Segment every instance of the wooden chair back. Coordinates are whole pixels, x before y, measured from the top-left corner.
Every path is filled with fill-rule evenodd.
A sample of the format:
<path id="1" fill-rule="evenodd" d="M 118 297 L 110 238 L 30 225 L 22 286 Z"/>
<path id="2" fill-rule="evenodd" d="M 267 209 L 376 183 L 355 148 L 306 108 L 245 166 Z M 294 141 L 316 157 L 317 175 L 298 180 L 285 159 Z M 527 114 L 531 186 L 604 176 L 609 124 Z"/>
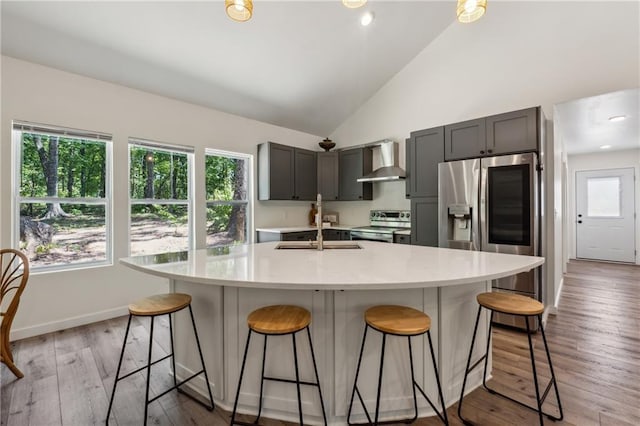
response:
<path id="1" fill-rule="evenodd" d="M 23 377 L 23 375 L 13 362 L 13 357 L 11 353 L 9 342 L 9 336 L 12 323 L 18 308 L 21 296 L 26 286 L 29 276 L 29 264 L 28 259 L 21 251 L 13 249 L 0 249 L 0 310 L 1 320 L 0 329 L 1 333 L 0 346 L 1 361 L 6 364 L 17 377 Z"/>

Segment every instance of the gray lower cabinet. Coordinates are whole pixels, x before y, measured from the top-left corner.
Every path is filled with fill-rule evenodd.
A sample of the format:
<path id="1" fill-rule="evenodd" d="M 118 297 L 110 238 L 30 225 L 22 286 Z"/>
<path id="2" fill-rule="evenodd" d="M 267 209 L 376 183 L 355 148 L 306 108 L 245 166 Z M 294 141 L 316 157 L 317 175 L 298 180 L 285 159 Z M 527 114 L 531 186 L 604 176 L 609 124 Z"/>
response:
<path id="1" fill-rule="evenodd" d="M 372 184 L 369 182 L 357 182 L 357 179 L 372 171 L 372 152 L 370 148 L 356 148 L 339 151 L 339 199 L 344 201 L 363 200 L 372 200 Z"/>
<path id="2" fill-rule="evenodd" d="M 316 200 L 317 176 L 316 169 L 317 165 L 316 152 L 279 144 L 272 142 L 258 144 L 258 200 Z"/>
<path id="3" fill-rule="evenodd" d="M 398 234 L 394 234 L 393 241 L 394 243 L 399 244 L 411 244 L 411 237 L 410 235 Z"/>
<path id="4" fill-rule="evenodd" d="M 319 152 L 317 155 L 317 192 L 323 195 L 322 196 L 323 200 L 339 200 L 339 156 L 338 152 Z"/>
<path id="5" fill-rule="evenodd" d="M 411 245 L 431 246 L 438 247 L 438 197 L 426 197 L 424 198 L 411 198 Z"/>
<path id="6" fill-rule="evenodd" d="M 303 241 L 316 240 L 317 235 L 317 231 L 312 231 L 284 232 L 275 232 L 257 231 L 257 242 L 259 243 L 275 241 Z M 351 240 L 350 231 L 346 230 L 330 229 L 323 229 L 323 240 L 330 241 L 347 240 Z"/>
<path id="7" fill-rule="evenodd" d="M 515 153 L 535 151 L 539 149 L 539 136 L 538 131 L 541 113 L 539 106 L 525 109 L 444 126 L 445 140 L 445 161 Z"/>
<path id="8" fill-rule="evenodd" d="M 412 132 L 406 142 L 406 162 L 407 172 L 406 185 L 408 198 L 423 197 L 437 197 L 438 193 L 438 163 L 444 162 L 444 126 Z"/>

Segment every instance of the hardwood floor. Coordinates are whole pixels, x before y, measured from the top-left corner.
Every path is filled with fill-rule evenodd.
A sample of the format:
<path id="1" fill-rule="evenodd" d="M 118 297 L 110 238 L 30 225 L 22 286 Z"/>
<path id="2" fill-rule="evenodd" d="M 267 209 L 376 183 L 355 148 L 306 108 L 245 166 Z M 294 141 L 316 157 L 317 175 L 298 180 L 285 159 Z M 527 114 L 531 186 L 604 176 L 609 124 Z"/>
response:
<path id="1" fill-rule="evenodd" d="M 549 317 L 546 329 L 565 416 L 557 425 L 640 425 L 640 267 L 592 262 L 571 261 L 565 278 L 558 315 Z M 13 343 L 14 360 L 26 377 L 18 381 L 3 364 L 1 369 L 0 420 L 2 425 L 87 425 L 104 423 L 127 318 L 123 317 L 23 340 Z M 494 329 L 494 379 L 490 382 L 495 388 L 534 404 L 534 396 L 526 338 L 523 334 L 505 329 Z M 537 425 L 537 414 L 478 388 L 464 399 L 464 416 L 478 425 Z M 228 425 L 229 414 L 219 409 L 210 412 L 183 395 L 172 392 L 149 406 L 149 423 L 160 425 Z M 144 373 L 139 373 L 119 383 L 110 424 L 127 425 L 142 424 L 145 378 Z M 147 355 L 148 321 L 134 321 L 122 369 L 128 371 L 144 364 Z M 549 376 L 539 333 L 535 339 L 541 385 L 545 386 Z M 157 392 L 170 385 L 169 375 L 154 374 L 151 385 L 152 392 Z M 168 342 L 168 326 L 156 327 L 159 342 Z M 461 424 L 455 405 L 448 410 L 451 425 Z M 435 417 L 417 420 L 416 425 L 441 425 Z M 544 407 L 555 414 L 551 392 Z M 154 353 L 159 357 L 167 348 L 154 343 Z M 278 421 L 265 421 L 269 425 L 283 425 Z M 169 360 L 163 362 L 168 371 Z"/>

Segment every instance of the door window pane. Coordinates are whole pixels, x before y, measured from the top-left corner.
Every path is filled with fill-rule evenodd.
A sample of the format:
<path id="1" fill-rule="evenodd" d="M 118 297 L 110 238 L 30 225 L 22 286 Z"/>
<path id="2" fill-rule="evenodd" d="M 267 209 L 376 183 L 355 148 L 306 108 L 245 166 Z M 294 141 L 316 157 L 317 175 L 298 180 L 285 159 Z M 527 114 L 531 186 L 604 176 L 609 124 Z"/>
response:
<path id="1" fill-rule="evenodd" d="M 621 213 L 620 209 L 621 205 L 620 195 L 621 189 L 620 177 L 615 176 L 611 177 L 587 178 L 587 213 L 589 217 L 620 217 Z"/>

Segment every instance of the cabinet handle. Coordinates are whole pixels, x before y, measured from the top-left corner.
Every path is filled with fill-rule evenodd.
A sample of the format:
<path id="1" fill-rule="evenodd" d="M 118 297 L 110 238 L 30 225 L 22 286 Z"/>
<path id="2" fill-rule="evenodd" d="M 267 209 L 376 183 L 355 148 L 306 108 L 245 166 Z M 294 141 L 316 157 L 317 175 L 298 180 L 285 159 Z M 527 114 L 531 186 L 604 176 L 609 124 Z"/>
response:
<path id="1" fill-rule="evenodd" d="M 486 151 L 489 153 L 490 155 L 493 151 L 490 149 Z"/>
<path id="2" fill-rule="evenodd" d="M 485 154 L 485 152 L 486 151 L 482 150 L 481 149 L 480 154 L 484 155 L 482 154 Z"/>
<path id="3" fill-rule="evenodd" d="M 360 199 L 362 199 L 364 197 L 360 195 L 360 196 L 357 197 Z"/>

